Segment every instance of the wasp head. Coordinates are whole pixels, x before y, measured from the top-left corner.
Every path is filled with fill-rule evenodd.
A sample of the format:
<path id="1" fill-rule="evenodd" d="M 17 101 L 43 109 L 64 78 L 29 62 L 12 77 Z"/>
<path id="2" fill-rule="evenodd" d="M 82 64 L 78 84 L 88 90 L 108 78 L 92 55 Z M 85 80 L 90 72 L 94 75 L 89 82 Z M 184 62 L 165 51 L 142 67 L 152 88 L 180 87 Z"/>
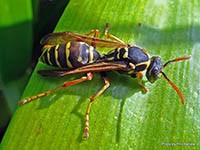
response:
<path id="1" fill-rule="evenodd" d="M 153 83 L 154 82 L 159 78 L 162 70 L 163 65 L 162 64 L 161 58 L 156 56 L 152 56 L 154 57 L 151 57 L 150 64 L 147 70 L 146 75 L 147 78 L 149 82 Z"/>
<path id="2" fill-rule="evenodd" d="M 173 59 L 168 61 L 163 65 L 161 60 L 162 59 L 156 56 L 152 56 L 154 57 L 151 57 L 150 64 L 148 68 L 147 69 L 146 76 L 148 80 L 152 83 L 156 81 L 160 76 L 160 75 L 164 75 L 163 76 L 167 81 L 173 88 L 177 93 L 181 99 L 183 105 L 184 103 L 184 97 L 180 90 L 178 88 L 165 74 L 162 70 L 162 68 L 164 68 L 170 64 L 174 62 L 185 60 L 187 60 L 191 58 L 191 56 L 186 56 Z"/>

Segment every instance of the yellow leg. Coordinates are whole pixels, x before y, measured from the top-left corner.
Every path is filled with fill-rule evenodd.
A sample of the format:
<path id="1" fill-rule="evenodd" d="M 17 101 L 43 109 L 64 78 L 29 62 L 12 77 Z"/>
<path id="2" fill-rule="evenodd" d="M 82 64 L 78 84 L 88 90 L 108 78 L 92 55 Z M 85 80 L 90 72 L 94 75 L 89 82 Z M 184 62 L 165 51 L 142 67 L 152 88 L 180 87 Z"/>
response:
<path id="1" fill-rule="evenodd" d="M 93 76 L 93 74 L 91 73 L 87 73 L 87 76 L 84 76 L 79 79 L 74 80 L 66 82 L 63 84 L 53 89 L 39 94 L 25 99 L 18 102 L 19 105 L 21 105 L 29 102 L 33 100 L 35 100 L 39 98 L 50 94 L 53 93 L 58 90 L 62 88 L 64 88 L 72 86 L 88 80 L 92 80 Z"/>
<path id="2" fill-rule="evenodd" d="M 86 112 L 85 116 L 86 114 L 85 119 L 85 138 L 87 139 L 89 136 L 89 116 L 91 108 L 93 101 L 105 91 L 110 85 L 110 83 L 107 77 L 103 77 L 105 84 L 97 93 L 90 98 L 90 101 L 87 108 Z"/>
<path id="3" fill-rule="evenodd" d="M 144 93 L 147 93 L 148 90 L 147 89 L 142 83 L 142 79 L 143 77 L 142 72 L 138 72 L 137 71 L 136 76 L 138 79 L 138 84 L 141 88 Z"/>
<path id="4" fill-rule="evenodd" d="M 125 42 L 121 40 L 115 36 L 111 34 L 108 33 L 109 25 L 107 22 L 104 34 L 107 38 L 114 40 L 125 45 Z"/>
<path id="5" fill-rule="evenodd" d="M 95 29 L 92 30 L 84 35 L 88 36 L 92 34 L 94 34 L 93 39 L 91 43 L 91 46 L 96 47 L 96 45 L 95 40 L 96 42 L 95 38 L 98 38 L 99 34 L 99 30 Z"/>
<path id="6" fill-rule="evenodd" d="M 94 33 L 94 36 L 92 37 L 97 38 L 99 35 L 99 30 L 98 29 L 94 29 L 84 35 L 88 36 Z"/>

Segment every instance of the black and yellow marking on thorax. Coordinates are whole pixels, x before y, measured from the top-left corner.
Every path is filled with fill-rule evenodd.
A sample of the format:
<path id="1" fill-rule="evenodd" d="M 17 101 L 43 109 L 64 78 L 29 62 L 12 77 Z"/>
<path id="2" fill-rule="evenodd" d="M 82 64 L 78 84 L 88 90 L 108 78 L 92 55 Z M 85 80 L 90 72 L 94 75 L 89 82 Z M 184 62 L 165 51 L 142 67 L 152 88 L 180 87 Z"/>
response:
<path id="1" fill-rule="evenodd" d="M 142 71 L 148 68 L 150 64 L 150 58 L 148 61 L 144 62 L 143 62 L 136 64 L 136 71 Z"/>
<path id="2" fill-rule="evenodd" d="M 125 48 L 118 48 L 109 52 L 105 55 L 102 57 L 108 61 L 123 60 L 128 58 L 128 53 L 129 49 L 127 47 Z"/>
<path id="3" fill-rule="evenodd" d="M 118 49 L 118 52 L 117 59 L 122 60 L 129 58 L 128 57 L 128 48 L 126 47 L 127 48 L 122 48 Z"/>

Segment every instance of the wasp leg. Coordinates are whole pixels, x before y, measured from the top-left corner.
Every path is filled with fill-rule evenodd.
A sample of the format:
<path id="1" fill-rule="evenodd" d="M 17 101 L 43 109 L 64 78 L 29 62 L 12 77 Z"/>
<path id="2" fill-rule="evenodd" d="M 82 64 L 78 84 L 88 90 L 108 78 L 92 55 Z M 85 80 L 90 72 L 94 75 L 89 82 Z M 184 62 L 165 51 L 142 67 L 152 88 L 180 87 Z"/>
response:
<path id="1" fill-rule="evenodd" d="M 138 84 L 141 88 L 144 93 L 147 93 L 148 90 L 147 89 L 142 83 L 142 79 L 143 77 L 142 72 L 138 72 L 137 71 L 136 76 L 138 79 Z"/>
<path id="2" fill-rule="evenodd" d="M 87 76 L 84 76 L 79 79 L 71 80 L 73 81 L 63 82 L 65 83 L 53 89 L 39 94 L 28 98 L 20 101 L 17 103 L 20 105 L 27 103 L 33 100 L 35 100 L 39 98 L 50 94 L 53 93 L 58 90 L 64 88 L 72 86 L 88 80 L 92 80 L 93 76 L 93 74 L 91 73 L 87 73 Z"/>
<path id="3" fill-rule="evenodd" d="M 97 38 L 99 35 L 99 30 L 98 29 L 94 29 L 84 35 L 88 36 L 94 33 L 94 36 L 92 37 Z"/>
<path id="4" fill-rule="evenodd" d="M 83 136 L 87 139 L 89 136 L 89 116 L 91 108 L 93 101 L 105 91 L 110 85 L 110 83 L 107 77 L 106 78 L 106 74 L 102 74 L 103 79 L 105 83 L 105 85 L 94 95 L 90 98 L 90 101 L 87 108 L 85 115 L 86 115 L 85 118 L 85 136 Z"/>
<path id="5" fill-rule="evenodd" d="M 96 47 L 95 41 L 95 37 L 96 39 L 99 35 L 99 30 L 95 29 L 92 30 L 88 33 L 84 34 L 88 36 L 94 33 L 94 37 L 93 35 L 94 39 L 92 41 L 91 46 Z"/>
<path id="6" fill-rule="evenodd" d="M 104 34 L 107 38 L 114 40 L 124 45 L 125 45 L 125 42 L 121 40 L 115 36 L 111 34 L 108 33 L 109 25 L 107 22 Z"/>
<path id="7" fill-rule="evenodd" d="M 95 38 L 98 38 L 99 36 L 99 30 L 98 29 L 94 29 L 84 35 L 88 36 L 94 33 L 93 39 L 91 43 L 91 46 L 96 47 Z"/>

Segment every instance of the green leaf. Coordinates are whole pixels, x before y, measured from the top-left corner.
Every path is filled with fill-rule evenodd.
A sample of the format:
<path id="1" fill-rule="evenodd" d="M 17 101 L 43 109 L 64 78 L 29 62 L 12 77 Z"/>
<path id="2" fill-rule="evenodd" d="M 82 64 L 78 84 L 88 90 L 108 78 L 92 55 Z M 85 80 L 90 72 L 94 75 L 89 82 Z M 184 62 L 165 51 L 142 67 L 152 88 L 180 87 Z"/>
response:
<path id="1" fill-rule="evenodd" d="M 9 81 L 17 78 L 24 73 L 24 71 L 27 67 L 29 64 L 31 59 L 32 33 L 32 14 L 31 1 L 29 1 L 23 2 L 18 0 L 14 1 L 8 1 L 2 0 L 0 3 L 1 14 L 0 19 L 0 33 L 1 54 L 0 52 L 1 57 L 0 66 L 1 76 L 5 81 Z"/>
<path id="2" fill-rule="evenodd" d="M 32 38 L 32 12 L 31 1 L 26 1 L 16 0 L 12 1 L 2 0 L 0 2 L 0 44 L 1 48 L 0 53 L 0 94 L 1 104 L 0 108 L 2 113 L 0 113 L 0 132 L 2 133 L 2 129 L 6 127 L 8 123 L 12 113 L 15 111 L 17 102 L 21 96 L 27 82 L 28 78 L 27 68 L 31 64 Z M 0 135 L 2 138 L 2 134 Z"/>
<path id="3" fill-rule="evenodd" d="M 71 0 L 68 5 L 56 27 L 55 32 L 62 31 L 71 31 L 83 34 L 91 30 L 96 28 L 103 32 L 106 22 L 110 22 L 110 32 L 128 43 L 139 45 L 147 49 L 150 54 L 161 56 L 164 62 L 176 57 L 191 55 L 193 57 L 188 61 L 175 63 L 164 69 L 164 71 L 168 76 L 180 89 L 185 97 L 186 104 L 182 105 L 178 96 L 168 83 L 161 77 L 156 83 L 151 84 L 144 79 L 144 84 L 150 91 L 146 94 L 142 94 L 136 80 L 130 77 L 113 72 L 107 74 L 112 86 L 104 93 L 94 101 L 90 116 L 90 136 L 88 140 L 83 140 L 85 111 L 89 102 L 89 98 L 103 86 L 103 82 L 98 73 L 93 80 L 65 89 L 22 106 L 17 109 L 12 119 L 2 142 L 2 148 L 7 149 L 97 149 L 167 149 L 172 146 L 175 149 L 199 148 L 200 131 L 199 126 L 200 122 L 199 117 L 200 113 L 199 109 L 200 87 L 199 72 L 200 68 L 199 57 L 200 40 L 199 1 L 194 0 L 189 3 L 185 3 L 181 1 L 122 1 L 118 0 L 114 1 L 98 0 L 95 1 L 85 0 L 81 2 Z M 81 75 L 68 76 L 61 78 L 47 78 L 39 76 L 36 71 L 42 69 L 48 69 L 50 68 L 39 62 L 24 93 L 23 98 L 31 96 L 55 87 L 66 81 L 75 79 L 81 77 Z M 108 50 L 99 49 L 102 54 Z"/>

